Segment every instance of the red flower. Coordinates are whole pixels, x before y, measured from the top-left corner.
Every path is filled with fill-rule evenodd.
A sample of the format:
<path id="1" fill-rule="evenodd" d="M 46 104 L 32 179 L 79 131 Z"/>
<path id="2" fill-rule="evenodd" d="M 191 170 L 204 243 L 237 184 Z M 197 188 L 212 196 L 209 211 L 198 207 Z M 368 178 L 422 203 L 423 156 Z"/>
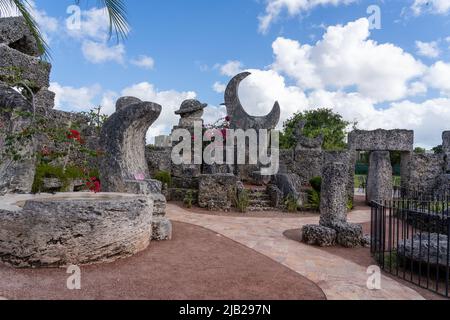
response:
<path id="1" fill-rule="evenodd" d="M 82 140 L 81 135 L 79 131 L 75 130 L 70 130 L 68 135 L 67 136 L 68 139 L 80 142 L 81 144 Z"/>
<path id="2" fill-rule="evenodd" d="M 92 192 L 97 193 L 101 192 L 101 183 L 99 179 L 95 177 L 92 177 L 86 184 L 86 185 L 89 189 Z"/>
<path id="3" fill-rule="evenodd" d="M 231 117 L 230 116 L 226 116 L 225 119 L 226 122 L 230 122 L 231 121 Z"/>

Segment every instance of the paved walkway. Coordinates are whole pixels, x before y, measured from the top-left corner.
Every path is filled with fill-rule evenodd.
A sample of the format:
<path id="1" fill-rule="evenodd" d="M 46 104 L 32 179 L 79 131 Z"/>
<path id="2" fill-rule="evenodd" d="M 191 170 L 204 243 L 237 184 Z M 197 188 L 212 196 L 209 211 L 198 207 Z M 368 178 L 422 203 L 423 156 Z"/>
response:
<path id="1" fill-rule="evenodd" d="M 283 233 L 287 230 L 301 228 L 304 224 L 318 224 L 318 217 L 282 218 L 253 218 L 216 216 L 192 213 L 172 204 L 168 204 L 167 215 L 171 220 L 188 223 L 204 227 L 227 237 L 275 260 L 314 282 L 321 288 L 329 300 L 372 300 L 376 299 L 391 300 L 420 300 L 424 298 L 415 291 L 387 277 L 382 276 L 382 290 L 368 290 L 366 284 L 368 279 L 367 270 L 358 264 L 314 247 L 299 243 L 284 237 Z M 349 216 L 350 221 L 356 223 L 362 223 L 370 221 L 370 212 L 367 210 L 353 211 Z"/>

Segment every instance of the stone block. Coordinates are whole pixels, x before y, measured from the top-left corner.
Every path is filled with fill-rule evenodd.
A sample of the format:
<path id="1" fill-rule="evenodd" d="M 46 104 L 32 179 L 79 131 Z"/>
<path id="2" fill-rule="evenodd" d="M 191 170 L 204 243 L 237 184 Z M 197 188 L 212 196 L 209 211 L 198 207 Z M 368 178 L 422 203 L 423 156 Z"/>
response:
<path id="1" fill-rule="evenodd" d="M 42 53 L 39 49 L 36 42 L 35 38 L 26 24 L 24 17 L 10 17 L 6 18 L 0 18 L 0 43 L 4 43 L 10 47 L 30 56 L 39 57 Z"/>
<path id="2" fill-rule="evenodd" d="M 316 245 L 322 247 L 330 247 L 336 245 L 337 234 L 335 230 L 327 227 L 316 225 L 307 225 L 302 228 L 302 241 L 307 244 L 312 245 Z"/>
<path id="3" fill-rule="evenodd" d="M 354 224 L 345 222 L 346 223 L 337 223 L 333 225 L 333 229 L 337 231 L 337 243 L 342 246 L 348 248 L 353 248 L 366 245 L 366 240 L 363 233 L 363 229 L 361 225 Z"/>
<path id="4" fill-rule="evenodd" d="M 65 193 L 51 196 L 47 195 L 37 196 L 30 195 L 23 198 L 24 204 L 22 208 L 16 203 L 9 204 L 8 211 L 0 209 L 0 260 L 8 265 L 19 268 L 42 267 L 63 267 L 69 265 L 84 265 L 113 262 L 118 259 L 128 257 L 146 249 L 152 237 L 152 211 L 153 203 L 148 197 L 128 194 L 122 194 Z"/>
<path id="5" fill-rule="evenodd" d="M 152 232 L 152 240 L 155 241 L 162 241 L 171 240 L 172 238 L 173 229 L 171 221 L 164 217 L 159 216 L 161 217 L 155 217 L 153 218 L 152 227 L 153 231 Z"/>
<path id="6" fill-rule="evenodd" d="M 234 198 L 236 194 L 236 187 L 238 182 L 238 178 L 231 174 L 218 174 L 214 175 L 203 175 L 200 177 L 198 202 L 200 207 L 209 209 L 210 210 L 218 210 L 229 211 L 233 204 Z"/>
<path id="7" fill-rule="evenodd" d="M 49 88 L 49 80 L 51 68 L 50 64 L 37 58 L 27 55 L 9 47 L 4 44 L 0 44 L 0 80 L 13 76 L 17 76 L 18 71 L 22 80 L 28 80 L 30 83 L 30 87 L 34 89 Z"/>
<path id="8" fill-rule="evenodd" d="M 374 131 L 365 131 L 357 130 L 350 133 L 348 139 L 349 149 L 357 151 L 392 151 L 413 152 L 414 146 L 414 131 L 404 130 L 383 130 L 379 129 Z"/>

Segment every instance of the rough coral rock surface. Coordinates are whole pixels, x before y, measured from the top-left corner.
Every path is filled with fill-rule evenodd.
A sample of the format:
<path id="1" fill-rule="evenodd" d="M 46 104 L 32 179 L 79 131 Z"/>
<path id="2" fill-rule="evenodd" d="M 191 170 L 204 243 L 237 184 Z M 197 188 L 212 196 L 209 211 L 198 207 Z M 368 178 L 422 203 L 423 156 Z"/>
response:
<path id="1" fill-rule="evenodd" d="M 200 207 L 209 209 L 210 210 L 218 210 L 229 211 L 233 205 L 234 197 L 236 194 L 236 186 L 238 181 L 237 177 L 231 174 L 217 174 L 213 175 L 204 175 L 200 176 L 198 203 Z"/>
<path id="2" fill-rule="evenodd" d="M 326 247 L 335 246 L 337 237 L 337 232 L 333 229 L 322 226 L 316 225 L 307 225 L 302 228 L 302 241 L 310 245 L 316 245 L 322 247 Z"/>
<path id="3" fill-rule="evenodd" d="M 351 150 L 364 151 L 391 151 L 412 152 L 414 148 L 414 131 L 406 130 L 380 130 L 368 131 L 356 130 L 350 133 L 348 139 L 348 143 Z"/>
<path id="4" fill-rule="evenodd" d="M 39 49 L 36 42 L 35 38 L 26 24 L 24 17 L 10 17 L 6 18 L 0 18 L 0 43 L 5 43 L 10 47 L 28 55 L 38 57 L 42 54 Z"/>
<path id="5" fill-rule="evenodd" d="M 369 202 L 376 201 L 380 201 L 389 200 L 392 198 L 393 188 L 393 181 L 392 166 L 390 156 L 390 152 L 386 151 L 375 151 L 370 153 L 370 163 L 368 176 L 367 181 L 367 199 Z"/>
<path id="6" fill-rule="evenodd" d="M 90 194 L 83 195 L 77 194 L 60 194 L 56 196 L 51 196 L 25 201 L 21 210 L 0 210 L 0 260 L 14 267 L 58 267 L 72 264 L 80 265 L 109 262 L 135 254 L 147 248 L 152 237 L 152 219 L 153 203 L 148 197 L 135 195 L 101 194 L 94 195 Z"/>
<path id="7" fill-rule="evenodd" d="M 332 162 L 325 165 L 322 175 L 322 187 L 320 209 L 321 214 L 320 225 L 332 228 L 335 224 L 347 222 L 347 205 L 348 197 L 347 193 L 348 171 L 348 166 L 343 163 L 337 162 Z"/>
<path id="8" fill-rule="evenodd" d="M 31 192 L 33 183 L 36 163 L 35 152 L 36 154 L 36 141 L 34 137 L 24 137 L 17 140 L 18 137 L 22 137 L 21 133 L 31 125 L 32 117 L 21 115 L 23 113 L 33 113 L 32 105 L 20 94 L 13 89 L 0 82 L 0 124 L 2 124 L 0 131 L 0 150 L 2 150 L 0 154 L 0 194 L 11 193 L 27 193 Z M 14 138 L 13 145 L 7 148 L 8 141 Z M 19 158 L 16 158 L 11 152 L 15 152 Z M 4 154 L 9 149 L 12 151 Z"/>

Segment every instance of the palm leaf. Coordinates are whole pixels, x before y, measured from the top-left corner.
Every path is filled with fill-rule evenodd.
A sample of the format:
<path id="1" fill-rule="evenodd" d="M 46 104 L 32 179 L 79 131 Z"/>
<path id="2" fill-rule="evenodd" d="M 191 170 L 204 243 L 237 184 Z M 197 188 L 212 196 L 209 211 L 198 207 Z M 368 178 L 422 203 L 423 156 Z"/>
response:
<path id="1" fill-rule="evenodd" d="M 127 37 L 129 30 L 129 25 L 127 17 L 126 8 L 123 0 L 98 0 L 107 12 L 109 19 L 109 29 L 110 39 L 114 33 L 119 41 L 124 39 Z M 76 3 L 79 4 L 82 0 L 76 0 Z"/>
<path id="2" fill-rule="evenodd" d="M 26 23 L 36 40 L 39 50 L 42 54 L 43 60 L 48 60 L 51 58 L 50 53 L 50 49 L 34 18 L 32 16 L 29 9 L 31 7 L 28 0 L 0 0 L 0 15 L 4 16 L 16 10 L 24 17 Z M 115 33 L 118 40 L 119 41 L 126 38 L 129 31 L 129 27 L 124 0 L 99 0 L 100 2 L 107 12 L 110 24 L 109 29 L 110 38 Z M 78 5 L 81 1 L 79 0 L 74 0 Z"/>

